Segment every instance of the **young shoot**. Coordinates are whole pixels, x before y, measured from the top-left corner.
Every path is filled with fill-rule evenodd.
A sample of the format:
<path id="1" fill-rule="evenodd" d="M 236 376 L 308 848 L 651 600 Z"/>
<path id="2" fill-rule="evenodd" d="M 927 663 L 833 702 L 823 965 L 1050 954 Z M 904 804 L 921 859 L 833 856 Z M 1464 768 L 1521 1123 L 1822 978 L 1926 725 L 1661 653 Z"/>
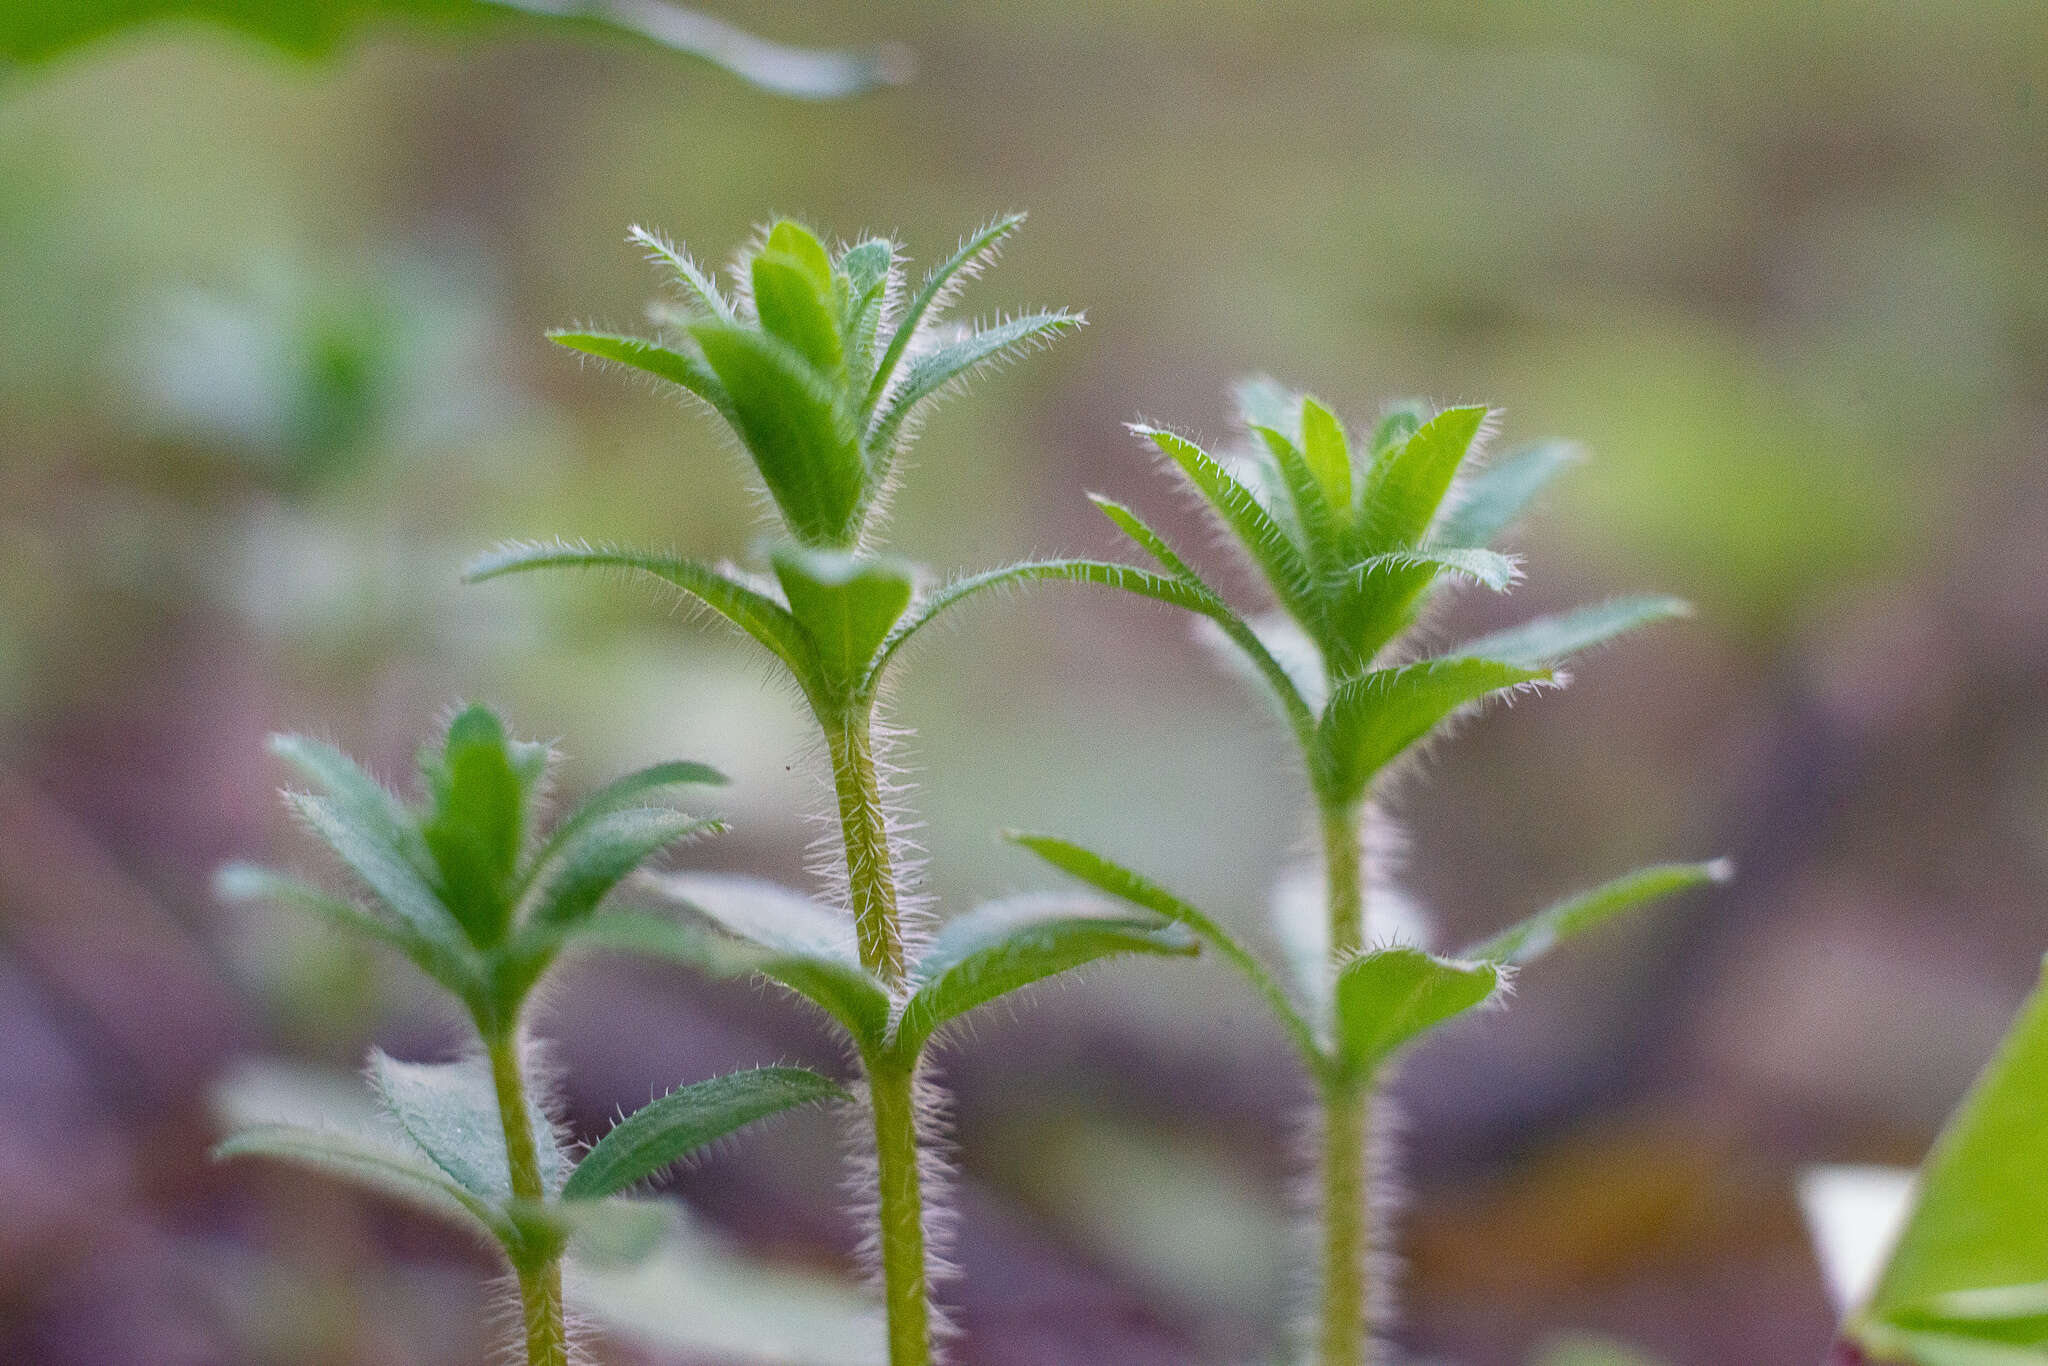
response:
<path id="1" fill-rule="evenodd" d="M 1392 768 L 1445 725 L 1494 698 L 1561 685 L 1563 660 L 1620 634 L 1685 611 L 1670 598 L 1626 598 L 1536 620 L 1433 654 L 1422 654 L 1409 636 L 1434 596 L 1458 581 L 1504 593 L 1518 578 L 1518 563 L 1491 544 L 1572 456 L 1570 447 L 1543 444 L 1476 472 L 1469 469 L 1489 414 L 1483 407 L 1397 404 L 1364 440 L 1355 438 L 1323 403 L 1258 380 L 1238 390 L 1249 446 L 1238 458 L 1218 458 L 1170 430 L 1133 428 L 1192 490 L 1265 580 L 1279 611 L 1242 615 L 1158 532 L 1126 506 L 1095 496 L 1096 506 L 1158 566 L 1152 570 L 1075 560 L 1021 566 L 973 586 L 1047 578 L 1111 584 L 1206 617 L 1259 680 L 1295 740 L 1316 812 L 1322 855 L 1320 897 L 1276 899 L 1277 935 L 1288 947 L 1292 978 L 1273 972 L 1210 917 L 1159 884 L 1060 837 L 1018 833 L 1011 838 L 1084 883 L 1185 926 L 1247 975 L 1300 1054 L 1318 1092 L 1319 1269 L 1313 1357 L 1324 1366 L 1355 1366 L 1369 1357 L 1386 1287 L 1377 1284 L 1368 1164 L 1371 1101 L 1393 1057 L 1428 1031 L 1499 996 L 1511 968 L 1631 907 L 1727 875 L 1721 863 L 1650 867 L 1563 901 L 1498 936 L 1447 955 L 1384 939 L 1373 924 L 1362 830 L 1377 786 Z"/>
<path id="2" fill-rule="evenodd" d="M 474 705 L 458 713 L 438 741 L 421 751 L 425 802 L 406 804 L 335 748 L 300 736 L 276 736 L 272 746 L 307 786 L 285 796 L 293 811 L 354 876 L 356 893 L 342 896 L 269 869 L 230 864 L 218 877 L 224 895 L 274 900 L 394 948 L 456 999 L 474 1026 L 480 1053 L 457 1062 L 412 1064 L 373 1050 L 367 1073 L 387 1121 L 371 1129 L 266 1124 L 235 1132 L 216 1148 L 219 1157 L 259 1156 L 308 1167 L 415 1206 L 472 1231 L 503 1254 L 517 1282 L 528 1366 L 567 1366 L 572 1352 L 563 1303 L 562 1260 L 572 1243 L 592 1257 L 644 1251 L 660 1231 L 659 1207 L 620 1193 L 739 1127 L 793 1106 L 845 1096 L 837 1085 L 802 1068 L 762 1068 L 681 1087 L 619 1122 L 579 1159 L 564 1148 L 535 1075 L 522 1015 L 537 983 L 566 948 L 583 943 L 632 949 L 641 939 L 638 914 L 605 906 L 612 890 L 658 851 L 718 826 L 665 804 L 675 788 L 724 782 L 718 773 L 694 762 L 665 763 L 619 778 L 540 836 L 535 811 L 552 756 L 547 746 L 513 740 L 493 711 Z"/>
<path id="3" fill-rule="evenodd" d="M 931 1192 L 925 1173 L 938 1137 L 921 1067 L 928 1043 L 953 1018 L 1032 982 L 1115 954 L 1192 954 L 1196 938 L 1153 912 L 1045 896 L 1007 899 L 965 913 L 928 940 L 904 919 L 912 891 L 874 730 L 879 693 L 905 642 L 943 611 L 974 593 L 986 575 L 931 589 L 910 565 L 875 548 L 879 524 L 921 415 L 967 376 L 1080 325 L 1076 314 L 1032 312 L 981 329 L 948 327 L 940 317 L 958 287 L 978 273 L 1023 220 L 1011 215 L 985 226 L 912 289 L 898 244 L 874 237 L 832 251 L 799 223 L 779 220 L 742 253 L 735 272 L 744 287 L 731 296 L 684 252 L 637 228 L 632 235 L 679 291 L 661 338 L 578 331 L 551 334 L 560 345 L 649 373 L 678 388 L 726 424 L 750 460 L 786 534 L 766 551 L 768 577 L 659 553 L 568 544 L 507 546 L 472 566 L 472 580 L 539 568 L 624 568 L 659 578 L 721 615 L 768 650 L 800 688 L 825 739 L 842 854 L 843 908 L 746 878 L 671 877 L 664 885 L 695 917 L 648 929 L 646 942 L 715 972 L 759 973 L 810 999 L 848 1035 L 862 1062 L 873 1149 L 874 1230 L 892 1366 L 923 1366 L 933 1359 Z"/>

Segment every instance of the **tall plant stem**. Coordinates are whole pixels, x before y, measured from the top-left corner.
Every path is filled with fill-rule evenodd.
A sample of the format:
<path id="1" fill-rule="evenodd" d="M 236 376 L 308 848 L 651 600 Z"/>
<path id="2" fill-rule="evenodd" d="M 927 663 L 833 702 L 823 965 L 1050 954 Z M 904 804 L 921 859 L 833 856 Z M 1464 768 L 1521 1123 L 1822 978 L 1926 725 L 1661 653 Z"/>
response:
<path id="1" fill-rule="evenodd" d="M 915 1088 L 915 1058 L 901 1058 L 879 1048 L 864 1053 L 873 1123 L 878 1191 L 878 1236 L 891 1366 L 928 1366 L 931 1360 L 929 1288 Z M 824 716 L 846 856 L 849 895 L 862 963 L 894 987 L 904 981 L 905 965 L 895 868 L 875 765 L 870 707 L 862 703 Z"/>
<path id="2" fill-rule="evenodd" d="M 1368 1226 L 1367 1123 L 1371 1080 L 1330 1069 L 1321 1079 L 1322 1135 L 1320 1186 L 1322 1279 L 1317 1355 L 1320 1366 L 1361 1366 L 1371 1341 L 1371 1231 Z M 1365 932 L 1365 882 L 1357 805 L 1339 804 L 1326 807 L 1322 814 L 1329 924 L 1330 972 L 1363 947 Z"/>
<path id="3" fill-rule="evenodd" d="M 521 1067 L 516 1025 L 487 1035 L 487 1049 L 505 1139 L 511 1191 L 515 1197 L 539 1203 L 546 1197 Z M 528 1366 L 569 1366 L 570 1356 L 564 1312 L 559 1250 L 529 1260 L 520 1259 L 515 1267 L 520 1293 Z"/>

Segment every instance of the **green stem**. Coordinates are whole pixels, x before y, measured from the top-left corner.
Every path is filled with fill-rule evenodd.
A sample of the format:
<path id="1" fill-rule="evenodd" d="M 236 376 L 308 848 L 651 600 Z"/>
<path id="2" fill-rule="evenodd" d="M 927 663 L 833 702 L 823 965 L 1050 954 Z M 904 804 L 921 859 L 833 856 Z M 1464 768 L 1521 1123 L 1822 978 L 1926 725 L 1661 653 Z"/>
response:
<path id="1" fill-rule="evenodd" d="M 929 1286 L 914 1079 L 916 1060 L 899 1058 L 873 1040 L 863 1048 L 873 1117 L 878 1189 L 878 1234 L 891 1366 L 928 1366 L 931 1360 Z M 875 765 L 870 705 L 863 701 L 820 712 L 830 750 L 858 948 L 864 965 L 895 987 L 906 975 L 894 863 Z"/>
<path id="2" fill-rule="evenodd" d="M 895 871 L 875 763 L 870 711 L 867 706 L 850 704 L 831 715 L 821 713 L 830 752 L 835 791 L 846 856 L 849 894 L 859 952 L 864 965 L 893 985 L 901 982 L 905 974 Z"/>
<path id="3" fill-rule="evenodd" d="M 1367 1184 L 1367 1117 L 1372 1082 L 1330 1069 L 1321 1079 L 1323 1116 L 1320 1186 L 1322 1208 L 1321 1299 L 1317 1359 L 1322 1366 L 1361 1366 L 1371 1341 L 1372 1267 Z M 1330 973 L 1365 945 L 1365 879 L 1358 827 L 1360 808 L 1350 805 L 1327 806 L 1322 815 L 1329 923 Z"/>
<path id="4" fill-rule="evenodd" d="M 539 1203 L 546 1198 L 535 1135 L 530 1122 L 525 1083 L 520 1062 L 517 1026 L 490 1034 L 487 1048 L 505 1140 L 511 1192 L 516 1198 Z M 570 1359 L 564 1311 L 559 1250 L 534 1259 L 515 1258 L 529 1366 L 568 1366 Z"/>
<path id="5" fill-rule="evenodd" d="M 1331 1080 L 1324 1087 L 1321 1184 L 1323 1258 L 1318 1359 L 1322 1366 L 1361 1366 L 1371 1334 L 1368 1316 L 1371 1235 L 1367 1223 L 1366 1129 L 1369 1087 L 1349 1080 Z"/>
<path id="6" fill-rule="evenodd" d="M 867 1065 L 877 1164 L 879 1237 L 890 1366 L 927 1366 L 931 1360 L 929 1307 L 924 1218 L 914 1086 L 914 1064 L 888 1057 L 870 1056 Z"/>

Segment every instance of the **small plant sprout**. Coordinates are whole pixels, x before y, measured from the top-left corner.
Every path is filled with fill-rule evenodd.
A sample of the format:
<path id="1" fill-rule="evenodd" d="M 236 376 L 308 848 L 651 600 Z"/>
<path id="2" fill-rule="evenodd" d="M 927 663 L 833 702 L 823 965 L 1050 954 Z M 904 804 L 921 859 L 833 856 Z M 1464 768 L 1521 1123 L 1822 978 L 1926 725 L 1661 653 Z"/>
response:
<path id="1" fill-rule="evenodd" d="M 416 1206 L 477 1232 L 503 1253 L 517 1281 L 528 1366 L 566 1366 L 572 1356 L 562 1297 L 562 1259 L 572 1243 L 590 1256 L 625 1255 L 648 1246 L 660 1230 L 660 1207 L 619 1194 L 688 1154 L 755 1120 L 804 1103 L 844 1097 L 839 1086 L 806 1070 L 780 1067 L 731 1074 L 677 1089 L 621 1121 L 578 1160 L 565 1150 L 542 1093 L 521 1016 L 536 984 L 565 947 L 581 942 L 631 949 L 644 938 L 638 913 L 604 906 L 613 889 L 657 851 L 717 826 L 667 806 L 662 797 L 680 786 L 723 783 L 715 771 L 687 761 L 657 765 L 615 780 L 539 837 L 534 817 L 552 755 L 547 746 L 512 740 L 493 711 L 474 705 L 456 715 L 439 741 L 422 751 L 425 804 L 408 806 L 336 749 L 299 736 L 277 736 L 272 747 L 310 788 L 286 795 L 294 812 L 352 873 L 366 898 L 333 895 L 284 874 L 240 864 L 222 869 L 219 886 L 229 897 L 273 899 L 395 948 L 459 1001 L 476 1028 L 481 1056 L 439 1064 L 405 1063 L 373 1050 L 367 1074 L 389 1122 L 372 1130 L 266 1125 L 235 1132 L 215 1150 L 220 1157 L 261 1156 L 314 1168 Z"/>
<path id="2" fill-rule="evenodd" d="M 1186 482 L 1267 581 L 1280 612 L 1242 616 L 1132 509 L 1096 496 L 1096 506 L 1159 565 L 1152 571 L 1081 561 L 1031 567 L 1016 575 L 1107 583 L 1184 608 L 1208 620 L 1262 683 L 1298 747 L 1314 803 L 1322 856 L 1321 896 L 1276 898 L 1277 931 L 1294 971 L 1289 985 L 1197 908 L 1158 884 L 1062 838 L 1018 832 L 1012 839 L 1091 886 L 1184 925 L 1245 973 L 1301 1054 L 1319 1093 L 1319 1296 L 1313 1357 L 1325 1366 L 1353 1366 L 1369 1357 L 1388 1288 L 1376 1282 L 1371 1100 L 1392 1058 L 1427 1031 L 1499 996 L 1513 967 L 1635 905 L 1727 875 L 1721 863 L 1649 867 L 1557 904 L 1491 939 L 1447 956 L 1386 939 L 1367 907 L 1389 900 L 1383 887 L 1369 893 L 1364 829 L 1378 784 L 1402 758 L 1448 722 L 1491 698 L 1561 683 L 1564 659 L 1627 631 L 1683 613 L 1683 605 L 1665 597 L 1625 598 L 1534 621 L 1423 657 L 1410 639 L 1433 594 L 1459 580 L 1505 592 L 1518 577 L 1516 561 L 1490 545 L 1570 457 L 1570 447 L 1541 445 L 1473 474 L 1466 470 L 1489 416 L 1483 407 L 1395 406 L 1364 442 L 1355 442 L 1325 405 L 1259 380 L 1238 391 L 1251 446 L 1239 459 L 1221 460 L 1169 430 L 1134 428 Z"/>
<path id="3" fill-rule="evenodd" d="M 876 710 L 886 676 L 905 643 L 937 615 L 992 582 L 1029 574 L 1020 566 L 927 589 L 909 564 L 874 550 L 876 532 L 920 417 L 933 401 L 972 373 L 1079 325 L 1068 312 L 1029 313 L 979 329 L 946 328 L 938 318 L 957 288 L 984 267 L 1022 219 L 1005 216 L 977 232 L 911 291 L 897 244 L 874 237 L 832 252 L 800 224 L 780 220 L 740 256 L 736 299 L 682 252 L 637 228 L 632 235 L 681 290 L 660 341 L 583 331 L 553 333 L 559 344 L 653 374 L 698 400 L 734 431 L 787 534 L 766 553 L 772 577 L 641 551 L 566 545 L 504 547 L 472 567 L 472 580 L 553 566 L 635 570 L 671 584 L 739 627 L 777 658 L 805 697 L 824 736 L 841 847 L 833 872 L 843 911 L 750 879 L 673 877 L 667 889 L 702 915 L 672 924 L 671 950 L 714 971 L 761 973 L 812 1000 L 847 1033 L 862 1062 L 873 1145 L 874 1233 L 892 1366 L 925 1366 L 933 1352 L 930 1162 L 939 1136 L 921 1064 L 929 1041 L 950 1019 L 1031 982 L 1113 954 L 1192 954 L 1197 942 L 1186 929 L 1152 913 L 1054 897 L 1001 900 L 958 917 L 932 937 L 914 916 L 913 875 L 877 747 Z"/>

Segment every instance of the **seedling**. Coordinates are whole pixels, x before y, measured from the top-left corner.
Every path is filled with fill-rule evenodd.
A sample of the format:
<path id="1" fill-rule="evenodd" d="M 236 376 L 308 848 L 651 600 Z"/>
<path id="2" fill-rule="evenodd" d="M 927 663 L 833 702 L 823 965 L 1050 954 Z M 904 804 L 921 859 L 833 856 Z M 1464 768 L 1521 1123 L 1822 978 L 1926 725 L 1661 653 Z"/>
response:
<path id="1" fill-rule="evenodd" d="M 1564 659 L 1625 632 L 1684 612 L 1672 598 L 1632 597 L 1535 620 L 1420 659 L 1408 637 L 1435 594 L 1459 580 L 1505 592 L 1518 578 L 1517 562 L 1490 545 L 1570 458 L 1569 447 L 1542 445 L 1459 481 L 1489 417 L 1484 407 L 1397 406 L 1358 442 L 1323 404 L 1261 380 L 1241 386 L 1238 400 L 1252 443 L 1239 460 L 1221 460 L 1169 430 L 1137 426 L 1265 578 L 1281 612 L 1241 616 L 1166 539 L 1126 506 L 1096 496 L 1097 507 L 1159 565 L 1155 571 L 1083 561 L 1020 567 L 1010 578 L 1061 578 L 1111 584 L 1206 617 L 1256 674 L 1297 744 L 1319 823 L 1323 894 L 1307 913 L 1276 897 L 1293 980 L 1286 983 L 1208 915 L 1156 882 L 1059 837 L 1017 833 L 1013 839 L 1079 880 L 1186 927 L 1245 973 L 1299 1052 L 1319 1092 L 1320 1261 L 1314 1356 L 1326 1366 L 1355 1366 L 1369 1354 L 1386 1287 L 1376 1284 L 1368 1158 L 1371 1100 L 1396 1055 L 1431 1029 L 1499 997 L 1514 967 L 1631 907 L 1725 875 L 1723 864 L 1668 865 L 1641 870 L 1552 906 L 1513 928 L 1450 956 L 1383 939 L 1370 918 L 1363 824 L 1383 778 L 1431 734 L 1489 699 L 1562 684 Z"/>
<path id="2" fill-rule="evenodd" d="M 765 554 L 773 577 L 643 551 L 561 544 L 507 546 L 472 566 L 471 579 L 552 567 L 635 570 L 672 584 L 765 646 L 797 684 L 825 738 L 843 852 L 838 908 L 749 878 L 670 878 L 666 890 L 702 913 L 699 922 L 648 927 L 646 942 L 716 972 L 762 974 L 810 999 L 847 1033 L 862 1062 L 872 1134 L 875 1234 L 892 1366 L 923 1366 L 933 1358 L 931 1192 L 924 1171 L 938 1136 L 920 1065 L 935 1034 L 963 1013 L 1039 979 L 1116 954 L 1192 954 L 1197 944 L 1188 930 L 1154 914 L 1058 898 L 1010 898 L 967 912 L 930 937 L 906 913 L 912 900 L 892 797 L 880 776 L 875 718 L 883 683 L 906 643 L 938 615 L 992 582 L 1030 575 L 1021 565 L 932 588 L 906 563 L 873 548 L 912 433 L 930 404 L 969 375 L 1080 325 L 1075 314 L 1034 312 L 978 329 L 946 328 L 938 319 L 957 288 L 981 270 L 1022 220 L 1013 215 L 977 232 L 911 291 L 896 243 L 874 237 L 832 252 L 802 225 L 780 220 L 739 256 L 735 298 L 684 252 L 637 228 L 632 235 L 680 291 L 656 340 L 577 330 L 551 334 L 562 346 L 643 371 L 679 388 L 724 421 L 749 457 L 787 535 Z"/>
<path id="3" fill-rule="evenodd" d="M 681 1087 L 622 1120 L 578 1159 L 566 1151 L 537 1078 L 522 1016 L 536 984 L 565 949 L 577 943 L 631 948 L 642 941 L 642 916 L 604 905 L 616 886 L 658 850 L 718 827 L 660 801 L 679 786 L 723 783 L 716 771 L 687 761 L 658 765 L 617 779 L 561 820 L 543 840 L 535 830 L 536 807 L 552 757 L 545 745 L 512 740 L 494 712 L 474 705 L 456 715 L 439 741 L 421 752 L 426 802 L 408 806 L 335 748 L 299 736 L 278 736 L 272 747 L 313 790 L 286 794 L 292 810 L 353 874 L 368 899 L 334 895 L 290 876 L 242 864 L 223 869 L 219 885 L 230 897 L 273 899 L 397 949 L 459 1002 L 475 1027 L 481 1055 L 450 1063 L 409 1063 L 372 1051 L 367 1076 L 391 1122 L 372 1130 L 266 1125 L 235 1132 L 215 1150 L 220 1157 L 259 1156 L 310 1167 L 416 1206 L 476 1233 L 502 1252 L 517 1281 L 528 1366 L 566 1366 L 571 1353 L 562 1297 L 562 1260 L 573 1239 L 590 1255 L 620 1255 L 648 1245 L 659 1230 L 658 1207 L 619 1194 L 706 1144 L 762 1117 L 808 1102 L 844 1097 L 837 1085 L 802 1068 L 762 1068 Z"/>

